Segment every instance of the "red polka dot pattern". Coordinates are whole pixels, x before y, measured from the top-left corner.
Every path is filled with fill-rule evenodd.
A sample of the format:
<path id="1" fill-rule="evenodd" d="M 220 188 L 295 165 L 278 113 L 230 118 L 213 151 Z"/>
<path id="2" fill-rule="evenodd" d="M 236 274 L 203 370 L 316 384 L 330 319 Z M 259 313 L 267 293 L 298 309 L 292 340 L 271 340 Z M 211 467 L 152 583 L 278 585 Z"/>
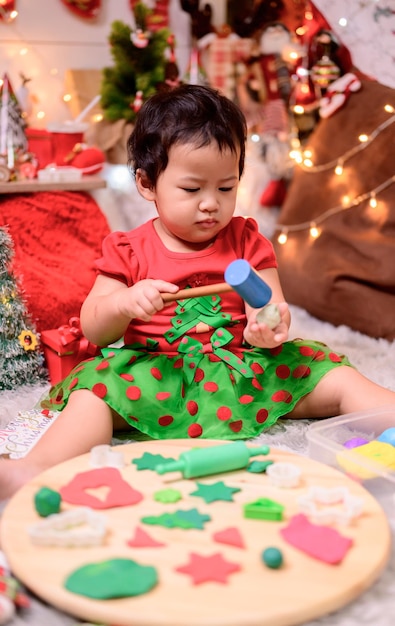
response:
<path id="1" fill-rule="evenodd" d="M 188 436 L 192 438 L 196 438 L 201 436 L 203 432 L 203 429 L 201 425 L 196 423 L 192 423 L 188 428 Z"/>
<path id="2" fill-rule="evenodd" d="M 135 401 L 140 399 L 141 395 L 141 391 L 139 387 L 135 386 L 129 386 L 126 390 L 126 397 L 130 400 L 131 400 Z"/>
<path id="3" fill-rule="evenodd" d="M 101 383 L 96 383 L 92 388 L 92 392 L 98 397 L 102 399 L 106 397 L 107 393 L 107 388 L 105 384 Z"/>
<path id="4" fill-rule="evenodd" d="M 79 389 L 89 389 L 98 397 L 103 399 L 132 425 L 144 424 L 144 432 L 153 438 L 206 437 L 217 439 L 245 439 L 258 435 L 292 410 L 296 403 L 314 388 L 317 383 L 326 373 L 340 365 L 349 365 L 348 360 L 319 342 L 296 340 L 270 350 L 249 348 L 240 361 L 241 351 L 235 353 L 238 370 L 211 352 L 211 343 L 203 341 L 197 366 L 193 363 L 195 356 L 164 355 L 151 351 L 137 350 L 130 347 L 112 350 L 81 364 L 62 382 L 50 389 L 48 399 L 41 401 L 42 408 L 63 409 L 72 391 Z M 192 382 L 187 382 L 190 370 L 192 364 Z"/>
<path id="5" fill-rule="evenodd" d="M 229 420 L 232 416 L 232 412 L 230 408 L 228 407 L 222 406 L 218 408 L 217 412 L 217 416 L 219 420 L 224 421 Z"/>
<path id="6" fill-rule="evenodd" d="M 156 398 L 161 401 L 165 400 L 171 397 L 171 394 L 168 392 L 159 392 L 156 394 Z"/>
<path id="7" fill-rule="evenodd" d="M 158 420 L 158 424 L 161 426 L 169 426 L 174 420 L 174 418 L 170 415 L 162 415 Z"/>
<path id="8" fill-rule="evenodd" d="M 203 387 L 207 392 L 214 392 L 218 391 L 218 387 L 217 383 L 210 381 L 211 382 L 206 382 Z"/>
<path id="9" fill-rule="evenodd" d="M 188 413 L 192 416 L 196 415 L 198 411 L 198 404 L 194 401 L 188 401 L 186 405 Z"/>

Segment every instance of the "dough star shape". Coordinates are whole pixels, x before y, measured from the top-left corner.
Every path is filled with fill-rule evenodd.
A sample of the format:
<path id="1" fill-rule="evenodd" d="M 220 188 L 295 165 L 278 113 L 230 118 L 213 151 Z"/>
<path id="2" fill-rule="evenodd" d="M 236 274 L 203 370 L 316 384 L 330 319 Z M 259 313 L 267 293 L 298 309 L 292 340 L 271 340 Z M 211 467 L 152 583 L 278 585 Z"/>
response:
<path id="1" fill-rule="evenodd" d="M 177 571 L 191 576 L 194 585 L 200 584 L 213 581 L 225 584 L 229 575 L 242 569 L 239 564 L 228 561 L 218 552 L 210 556 L 205 556 L 194 553 L 190 553 L 190 561 L 186 564 L 175 568 Z"/>
<path id="2" fill-rule="evenodd" d="M 202 497 L 206 503 L 211 503 L 215 501 L 233 501 L 233 493 L 239 492 L 241 488 L 233 487 L 226 486 L 223 481 L 220 481 L 209 485 L 197 482 L 198 489 L 193 492 L 189 495 Z"/>
<path id="3" fill-rule="evenodd" d="M 132 463 L 137 466 L 137 470 L 147 470 L 145 469 L 155 470 L 157 465 L 164 464 L 175 461 L 175 459 L 171 458 L 166 458 L 159 454 L 152 454 L 148 452 L 144 452 L 142 456 L 138 458 L 132 460 Z"/>

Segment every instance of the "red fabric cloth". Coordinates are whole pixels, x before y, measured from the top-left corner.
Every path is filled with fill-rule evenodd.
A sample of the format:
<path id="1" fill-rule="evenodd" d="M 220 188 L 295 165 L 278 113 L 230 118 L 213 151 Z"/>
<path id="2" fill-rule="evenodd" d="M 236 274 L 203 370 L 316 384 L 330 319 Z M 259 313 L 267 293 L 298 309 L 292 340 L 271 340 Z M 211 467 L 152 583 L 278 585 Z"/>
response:
<path id="1" fill-rule="evenodd" d="M 28 310 L 36 326 L 37 331 L 56 328 L 66 323 L 70 317 L 79 315 L 80 308 L 95 279 L 94 261 L 100 256 L 102 240 L 110 231 L 107 221 L 97 204 L 90 195 L 84 192 L 65 192 L 57 191 L 22 194 L 3 195 L 0 200 L 0 224 L 7 226 L 14 242 L 15 254 L 13 268 L 21 283 Z"/>
<path id="2" fill-rule="evenodd" d="M 252 219 L 238 216 L 233 218 L 228 226 L 220 232 L 212 246 L 200 251 L 185 253 L 174 252 L 167 249 L 158 236 L 151 220 L 132 231 L 112 233 L 103 243 L 103 257 L 97 261 L 96 266 L 100 272 L 124 283 L 129 286 L 140 280 L 147 278 L 162 279 L 178 285 L 181 289 L 223 282 L 226 267 L 237 258 L 244 258 L 258 270 L 277 266 L 272 244 L 258 232 L 257 223 Z M 125 336 L 125 343 L 140 342 L 144 344 L 149 337 L 159 342 L 158 349 L 170 354 L 176 354 L 179 341 L 175 341 L 171 348 L 164 336 L 165 331 L 171 328 L 171 322 L 178 304 L 174 302 L 154 316 L 149 323 L 134 319 Z M 241 345 L 245 318 L 244 303 L 235 292 L 221 294 L 222 313 L 232 315 L 232 319 L 237 323 L 232 331 Z M 191 328 L 187 334 L 204 343 L 208 343 L 212 330 L 194 332 Z"/>

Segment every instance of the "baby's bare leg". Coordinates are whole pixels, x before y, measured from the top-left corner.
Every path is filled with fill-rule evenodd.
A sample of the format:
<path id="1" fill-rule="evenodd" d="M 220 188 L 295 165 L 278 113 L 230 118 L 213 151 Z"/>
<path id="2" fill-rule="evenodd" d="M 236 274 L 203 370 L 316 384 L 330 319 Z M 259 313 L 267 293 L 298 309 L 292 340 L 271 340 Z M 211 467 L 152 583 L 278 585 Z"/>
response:
<path id="1" fill-rule="evenodd" d="M 87 390 L 78 390 L 72 393 L 66 407 L 25 457 L 15 460 L 0 460 L 0 501 L 13 495 L 17 490 L 32 478 L 41 472 L 59 463 L 89 451 L 93 446 L 106 443 L 110 443 L 113 431 L 112 411 L 103 401 Z"/>
<path id="2" fill-rule="evenodd" d="M 395 411 L 395 392 L 380 386 L 368 379 L 355 369 L 348 366 L 341 366 L 327 373 L 317 385 L 315 389 L 298 403 L 291 413 L 286 416 L 292 418 L 310 418 L 329 417 L 353 412 L 364 411 L 386 405 L 393 405 Z"/>

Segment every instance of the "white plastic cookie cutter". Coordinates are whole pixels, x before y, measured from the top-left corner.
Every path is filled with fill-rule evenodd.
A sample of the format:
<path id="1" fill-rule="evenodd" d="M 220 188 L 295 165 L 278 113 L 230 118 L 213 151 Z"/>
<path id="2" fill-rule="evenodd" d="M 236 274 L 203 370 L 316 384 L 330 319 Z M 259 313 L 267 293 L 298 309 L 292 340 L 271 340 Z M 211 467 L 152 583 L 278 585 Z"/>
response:
<path id="1" fill-rule="evenodd" d="M 105 516 L 92 510 L 88 507 L 79 507 L 56 514 L 51 515 L 39 522 L 28 527 L 28 533 L 32 542 L 37 545 L 47 546 L 70 547 L 84 547 L 100 545 L 103 543 L 107 528 L 107 522 Z"/>
<path id="2" fill-rule="evenodd" d="M 275 487 L 284 488 L 293 488 L 298 486 L 300 482 L 301 472 L 300 468 L 296 464 L 287 462 L 276 462 L 266 467 L 266 474 L 269 478 L 270 483 Z"/>
<path id="3" fill-rule="evenodd" d="M 363 510 L 363 502 L 362 498 L 351 495 L 349 489 L 345 487 L 326 488 L 317 486 L 313 486 L 308 489 L 306 494 L 300 497 L 298 501 L 301 512 L 305 513 L 313 523 L 328 524 L 337 523 L 341 525 L 348 525 L 356 518 L 360 516 Z"/>
<path id="4" fill-rule="evenodd" d="M 90 465 L 95 468 L 106 467 L 113 467 L 121 469 L 125 466 L 124 456 L 122 452 L 118 450 L 114 450 L 111 446 L 106 444 L 103 444 L 92 447 L 90 453 Z"/>

